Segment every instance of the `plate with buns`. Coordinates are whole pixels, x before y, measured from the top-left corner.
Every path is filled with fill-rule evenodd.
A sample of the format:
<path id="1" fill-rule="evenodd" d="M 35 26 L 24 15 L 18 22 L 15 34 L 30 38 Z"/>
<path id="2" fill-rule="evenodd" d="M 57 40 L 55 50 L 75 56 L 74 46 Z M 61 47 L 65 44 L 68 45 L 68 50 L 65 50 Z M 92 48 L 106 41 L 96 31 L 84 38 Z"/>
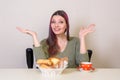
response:
<path id="1" fill-rule="evenodd" d="M 37 66 L 40 70 L 42 74 L 42 75 L 46 76 L 51 75 L 58 75 L 62 73 L 65 68 L 66 70 L 68 63 L 68 58 L 67 57 L 61 58 L 53 57 L 51 57 L 47 59 L 38 59 L 36 63 L 37 63 Z"/>

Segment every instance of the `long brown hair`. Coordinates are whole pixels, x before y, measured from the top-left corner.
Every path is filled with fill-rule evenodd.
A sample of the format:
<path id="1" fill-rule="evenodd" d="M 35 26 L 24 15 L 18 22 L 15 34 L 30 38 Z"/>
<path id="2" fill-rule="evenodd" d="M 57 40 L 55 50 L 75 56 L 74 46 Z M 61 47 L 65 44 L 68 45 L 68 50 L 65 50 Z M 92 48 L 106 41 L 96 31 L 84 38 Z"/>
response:
<path id="1" fill-rule="evenodd" d="M 51 25 L 52 19 L 54 15 L 58 15 L 64 18 L 66 22 L 67 26 L 66 30 L 65 33 L 66 31 L 67 40 L 69 40 L 69 21 L 68 16 L 65 11 L 61 10 L 59 10 L 54 13 L 53 14 L 50 19 L 49 30 L 49 34 L 47 39 L 47 43 L 49 47 L 48 50 L 49 55 L 51 56 L 55 56 L 59 51 L 59 46 L 58 45 L 56 36 L 52 30 Z"/>

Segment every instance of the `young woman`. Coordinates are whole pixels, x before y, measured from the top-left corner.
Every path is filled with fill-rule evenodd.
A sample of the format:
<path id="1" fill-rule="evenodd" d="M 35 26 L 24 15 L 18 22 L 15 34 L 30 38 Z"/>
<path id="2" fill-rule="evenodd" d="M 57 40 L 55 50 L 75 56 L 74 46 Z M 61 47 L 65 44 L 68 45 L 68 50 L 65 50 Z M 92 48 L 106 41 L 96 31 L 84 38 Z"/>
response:
<path id="1" fill-rule="evenodd" d="M 50 57 L 56 57 L 60 58 L 67 57 L 68 59 L 68 67 L 70 68 L 74 68 L 78 66 L 79 66 L 80 62 L 84 61 L 88 61 L 88 56 L 86 48 L 85 40 L 85 36 L 89 33 L 93 32 L 94 30 L 95 25 L 94 24 L 90 24 L 89 26 L 85 28 L 81 28 L 79 34 L 79 38 L 75 37 L 71 37 L 69 34 L 69 20 L 67 15 L 65 11 L 61 10 L 59 10 L 54 13 L 53 14 L 51 17 L 49 27 L 49 34 L 47 38 L 42 40 L 42 41 L 39 42 L 36 32 L 29 30 L 18 27 L 16 28 L 20 31 L 27 34 L 31 35 L 33 38 L 33 45 L 34 43 L 33 51 L 35 55 L 35 58 L 36 60 L 41 59 L 46 59 Z"/>

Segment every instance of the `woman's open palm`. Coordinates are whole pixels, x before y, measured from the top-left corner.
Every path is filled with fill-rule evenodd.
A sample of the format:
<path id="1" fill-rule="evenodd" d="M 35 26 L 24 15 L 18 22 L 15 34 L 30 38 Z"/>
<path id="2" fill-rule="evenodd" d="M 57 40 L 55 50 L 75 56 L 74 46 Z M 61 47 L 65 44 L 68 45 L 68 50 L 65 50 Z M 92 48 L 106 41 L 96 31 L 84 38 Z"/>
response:
<path id="1" fill-rule="evenodd" d="M 24 29 L 20 27 L 16 27 L 16 29 L 23 33 L 28 34 L 32 36 L 36 36 L 36 32 L 26 29 Z"/>
<path id="2" fill-rule="evenodd" d="M 94 30 L 95 24 L 89 24 L 91 25 L 87 25 L 89 26 L 85 28 L 86 27 L 81 27 L 80 30 L 79 34 L 79 38 L 83 38 L 89 33 L 93 32 Z"/>

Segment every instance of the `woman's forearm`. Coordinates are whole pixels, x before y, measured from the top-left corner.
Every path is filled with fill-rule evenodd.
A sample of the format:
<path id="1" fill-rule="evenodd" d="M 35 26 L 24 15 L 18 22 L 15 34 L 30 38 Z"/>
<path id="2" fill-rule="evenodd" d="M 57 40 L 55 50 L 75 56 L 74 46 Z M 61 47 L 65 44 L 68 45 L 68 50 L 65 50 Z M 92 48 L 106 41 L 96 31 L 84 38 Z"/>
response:
<path id="1" fill-rule="evenodd" d="M 36 35 L 31 37 L 33 37 L 33 43 L 35 47 L 39 47 L 40 45 L 39 41 L 37 36 Z"/>
<path id="2" fill-rule="evenodd" d="M 80 52 L 81 54 L 85 54 L 86 53 L 86 49 L 85 38 L 80 38 Z"/>

